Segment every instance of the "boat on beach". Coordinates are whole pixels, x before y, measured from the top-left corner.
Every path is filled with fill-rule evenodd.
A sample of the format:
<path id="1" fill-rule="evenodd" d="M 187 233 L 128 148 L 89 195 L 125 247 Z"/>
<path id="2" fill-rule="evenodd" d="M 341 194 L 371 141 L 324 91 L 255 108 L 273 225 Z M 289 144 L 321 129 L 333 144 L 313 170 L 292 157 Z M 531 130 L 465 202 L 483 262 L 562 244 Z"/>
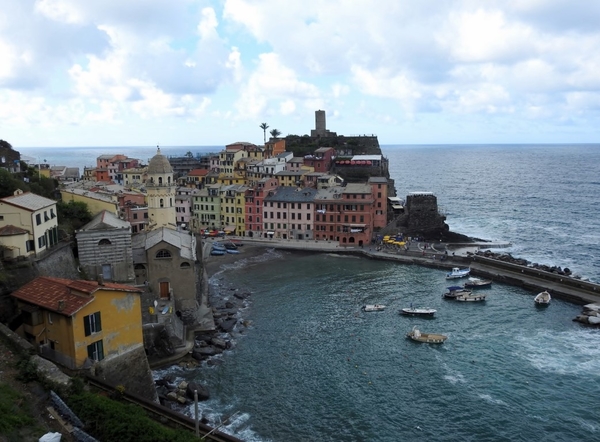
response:
<path id="1" fill-rule="evenodd" d="M 367 304 L 362 307 L 362 310 L 366 312 L 381 311 L 385 310 L 386 306 L 381 304 Z"/>
<path id="2" fill-rule="evenodd" d="M 434 344 L 443 343 L 447 338 L 447 336 L 442 334 L 420 332 L 416 325 L 410 332 L 406 334 L 406 337 L 416 342 L 427 343 L 436 343 Z"/>
<path id="3" fill-rule="evenodd" d="M 534 300 L 535 304 L 541 306 L 545 306 L 549 305 L 551 300 L 551 296 L 549 292 L 547 291 L 542 291 L 535 296 Z"/>
<path id="4" fill-rule="evenodd" d="M 465 268 L 461 269 L 457 267 L 453 267 L 451 271 L 446 274 L 446 279 L 456 279 L 465 277 L 469 275 L 470 273 L 470 268 Z"/>
<path id="5" fill-rule="evenodd" d="M 418 308 L 411 306 L 409 307 L 403 308 L 400 310 L 400 314 L 409 316 L 413 316 L 432 317 L 434 316 L 437 310 L 429 308 Z"/>
<path id="6" fill-rule="evenodd" d="M 449 286 L 446 291 L 442 296 L 447 299 L 455 299 L 460 296 L 464 296 L 471 295 L 472 291 L 464 288 L 461 286 Z"/>
<path id="7" fill-rule="evenodd" d="M 235 249 L 228 249 L 225 251 L 229 254 L 240 254 L 240 251 L 239 251 Z"/>
<path id="8" fill-rule="evenodd" d="M 211 255 L 216 256 L 220 256 L 225 255 L 226 251 L 225 250 L 213 249 L 212 249 L 210 253 Z"/>
<path id="9" fill-rule="evenodd" d="M 491 287 L 492 283 L 492 280 L 488 279 L 484 279 L 472 277 L 470 277 L 467 279 L 469 280 L 464 283 L 463 287 L 466 288 L 487 288 Z"/>

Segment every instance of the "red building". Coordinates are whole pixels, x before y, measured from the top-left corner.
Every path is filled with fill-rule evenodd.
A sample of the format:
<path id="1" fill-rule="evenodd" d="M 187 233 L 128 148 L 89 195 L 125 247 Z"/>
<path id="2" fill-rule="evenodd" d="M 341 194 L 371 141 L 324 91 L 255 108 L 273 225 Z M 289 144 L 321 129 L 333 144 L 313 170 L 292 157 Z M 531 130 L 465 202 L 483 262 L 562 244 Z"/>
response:
<path id="1" fill-rule="evenodd" d="M 309 167 L 313 167 L 315 172 L 327 172 L 330 170 L 333 160 L 335 156 L 335 150 L 331 147 L 323 147 L 316 150 L 313 155 L 306 155 L 304 158 L 304 165 Z"/>
<path id="2" fill-rule="evenodd" d="M 274 177 L 260 179 L 255 187 L 247 190 L 245 196 L 245 236 L 252 237 L 262 237 L 263 225 L 262 212 L 264 204 L 264 199 L 269 193 L 269 191 L 276 189 L 278 186 L 278 181 Z"/>

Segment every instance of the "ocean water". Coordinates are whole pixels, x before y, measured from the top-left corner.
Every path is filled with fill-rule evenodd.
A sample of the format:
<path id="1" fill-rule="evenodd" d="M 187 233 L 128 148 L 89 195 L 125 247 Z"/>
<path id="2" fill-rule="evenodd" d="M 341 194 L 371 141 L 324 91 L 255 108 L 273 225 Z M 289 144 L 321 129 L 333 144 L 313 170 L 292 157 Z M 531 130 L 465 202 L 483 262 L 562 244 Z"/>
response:
<path id="1" fill-rule="evenodd" d="M 156 374 L 171 373 L 182 379 L 194 379 L 208 386 L 212 399 L 201 404 L 201 412 L 214 425 L 225 424 L 223 429 L 247 441 L 530 441 L 583 441 L 600 440 L 600 331 L 572 321 L 581 307 L 555 299 L 547 309 L 535 308 L 532 293 L 495 282 L 485 303 L 456 303 L 440 298 L 447 284 L 443 271 L 332 254 L 305 255 L 271 251 L 256 259 L 242 259 L 211 278 L 211 289 L 227 298 L 237 286 L 252 291 L 248 305 L 239 315 L 251 324 L 233 332 L 234 348 L 221 355 L 214 366 L 203 365 L 194 371 L 172 367 Z M 600 145 L 535 145 L 469 146 L 382 146 L 400 198 L 413 191 L 433 191 L 452 231 L 488 240 L 512 242 L 511 248 L 501 250 L 537 263 L 567 267 L 582 277 L 600 282 Z M 446 333 L 449 339 L 441 346 L 415 344 L 404 336 L 416 324 L 423 331 Z M 436 319 L 400 317 L 397 310 L 410 304 L 437 308 Z M 83 154 L 84 150 L 57 153 L 56 164 L 75 165 L 67 161 Z M 118 148 L 100 148 L 88 151 L 90 166 L 97 155 L 110 152 L 137 155 Z M 364 313 L 359 308 L 366 303 L 383 303 L 389 307 L 383 312 Z M 173 155 L 197 150 L 184 147 Z M 166 155 L 178 148 L 161 148 Z M 156 150 L 145 150 L 148 159 Z"/>

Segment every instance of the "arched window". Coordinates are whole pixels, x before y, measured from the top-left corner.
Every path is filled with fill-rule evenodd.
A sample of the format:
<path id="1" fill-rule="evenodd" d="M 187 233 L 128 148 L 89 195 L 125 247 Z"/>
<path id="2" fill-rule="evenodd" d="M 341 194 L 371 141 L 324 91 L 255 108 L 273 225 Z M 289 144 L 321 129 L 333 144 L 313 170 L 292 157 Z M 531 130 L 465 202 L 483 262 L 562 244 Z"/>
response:
<path id="1" fill-rule="evenodd" d="M 161 198 L 159 202 L 160 207 L 163 208 L 164 206 L 164 200 Z"/>
<path id="2" fill-rule="evenodd" d="M 170 252 L 169 251 L 165 249 L 162 249 L 158 251 L 155 256 L 158 259 L 167 259 L 172 257 Z"/>
<path id="3" fill-rule="evenodd" d="M 158 180 L 159 185 L 162 185 L 163 181 L 162 177 L 159 177 Z"/>
<path id="4" fill-rule="evenodd" d="M 191 267 L 190 263 L 186 262 L 183 262 L 182 264 L 181 262 L 180 269 L 185 270 L 190 269 Z"/>
<path id="5" fill-rule="evenodd" d="M 111 245 L 111 241 L 108 239 L 101 239 L 98 243 L 99 246 L 107 245 Z"/>

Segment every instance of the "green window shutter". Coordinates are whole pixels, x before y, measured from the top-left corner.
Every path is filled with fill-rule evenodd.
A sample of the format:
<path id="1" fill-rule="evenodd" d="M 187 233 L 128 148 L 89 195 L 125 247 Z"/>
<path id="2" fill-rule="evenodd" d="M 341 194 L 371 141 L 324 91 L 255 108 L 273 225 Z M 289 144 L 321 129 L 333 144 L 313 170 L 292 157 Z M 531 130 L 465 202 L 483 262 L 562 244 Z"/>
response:
<path id="1" fill-rule="evenodd" d="M 85 316 L 83 319 L 84 322 L 85 336 L 89 336 L 91 334 L 90 325 L 90 316 Z"/>
<path id="2" fill-rule="evenodd" d="M 100 340 L 97 343 L 98 360 L 100 361 L 104 359 L 103 342 L 104 341 Z"/>
<path id="3" fill-rule="evenodd" d="M 102 329 L 101 323 L 101 319 L 100 312 L 98 312 L 94 314 L 96 323 L 96 332 L 100 332 Z"/>

